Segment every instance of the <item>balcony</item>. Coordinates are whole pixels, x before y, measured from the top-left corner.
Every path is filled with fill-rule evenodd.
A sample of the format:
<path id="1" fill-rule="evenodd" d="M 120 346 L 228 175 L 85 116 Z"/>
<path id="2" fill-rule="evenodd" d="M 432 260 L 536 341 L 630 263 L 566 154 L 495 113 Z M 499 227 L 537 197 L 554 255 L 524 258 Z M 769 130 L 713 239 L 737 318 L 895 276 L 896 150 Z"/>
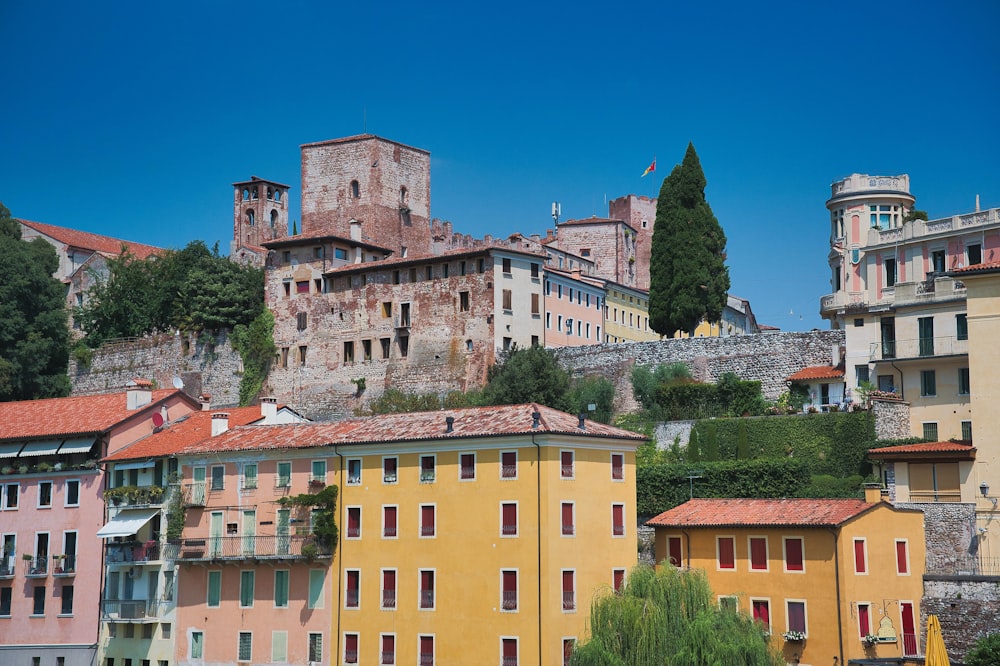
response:
<path id="1" fill-rule="evenodd" d="M 939 337 L 886 341 L 871 344 L 870 360 L 874 362 L 885 360 L 892 360 L 896 361 L 960 355 L 968 355 L 968 340 L 960 340 L 953 336 L 937 336 Z"/>
<path id="2" fill-rule="evenodd" d="M 317 543 L 315 537 L 309 536 L 290 535 L 288 536 L 248 536 L 226 537 L 188 538 L 172 542 L 169 545 L 177 548 L 179 561 L 186 562 L 233 560 L 268 560 L 329 558 L 331 554 L 329 549 Z"/>
<path id="3" fill-rule="evenodd" d="M 48 576 L 48 557 L 40 557 L 25 560 L 25 576 L 29 578 L 43 578 Z"/>
<path id="4" fill-rule="evenodd" d="M 173 601 L 161 599 L 157 600 L 112 600 L 102 599 L 101 604 L 102 620 L 111 622 L 118 621 L 154 621 L 163 617 L 173 607 Z"/>
<path id="5" fill-rule="evenodd" d="M 15 577 L 16 569 L 13 561 L 13 556 L 1 558 L 0 561 L 0 579 L 7 579 Z"/>
<path id="6" fill-rule="evenodd" d="M 190 507 L 203 507 L 206 505 L 207 485 L 203 480 L 196 482 L 191 482 L 183 484 L 182 489 L 183 505 Z"/>
<path id="7" fill-rule="evenodd" d="M 53 556 L 53 577 L 70 577 L 75 576 L 76 564 L 76 555 Z"/>
<path id="8" fill-rule="evenodd" d="M 928 558 L 926 570 L 926 575 L 963 576 L 991 576 L 1000 577 L 1000 557 L 970 556 L 957 556 L 953 557 L 942 557 Z"/>
<path id="9" fill-rule="evenodd" d="M 178 550 L 177 546 L 172 544 L 161 544 L 155 541 L 148 541 L 144 543 L 134 542 L 105 544 L 105 559 L 108 564 L 125 563 L 143 563 L 176 558 Z"/>
<path id="10" fill-rule="evenodd" d="M 152 485 L 153 486 L 121 486 L 109 489 L 104 492 L 105 501 L 120 507 L 140 507 L 160 505 L 165 500 L 166 493 L 164 487 Z"/>
<path id="11" fill-rule="evenodd" d="M 832 294 L 826 295 L 821 298 L 820 311 L 821 316 L 827 316 L 839 313 L 858 312 L 862 312 L 866 311 L 869 305 L 866 299 L 866 292 L 851 292 L 839 291 Z"/>
<path id="12" fill-rule="evenodd" d="M 899 283 L 895 284 L 893 303 L 895 307 L 918 306 L 960 300 L 964 300 L 966 296 L 966 287 L 962 281 L 929 273 L 927 279 L 922 281 Z"/>

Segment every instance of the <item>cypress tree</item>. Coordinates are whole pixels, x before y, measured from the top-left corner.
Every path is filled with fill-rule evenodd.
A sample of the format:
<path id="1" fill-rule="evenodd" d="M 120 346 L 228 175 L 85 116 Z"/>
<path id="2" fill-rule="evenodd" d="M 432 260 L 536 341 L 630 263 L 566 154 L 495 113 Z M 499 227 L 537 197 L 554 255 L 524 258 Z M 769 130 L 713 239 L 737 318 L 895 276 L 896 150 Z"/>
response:
<path id="1" fill-rule="evenodd" d="M 694 147 L 690 142 L 684 158 L 663 182 L 658 200 L 651 250 L 650 275 L 649 324 L 660 335 L 672 336 L 678 331 L 692 333 L 702 319 L 714 322 L 720 319 L 730 285 L 728 270 L 725 264 L 726 237 L 704 196 L 706 180 Z"/>

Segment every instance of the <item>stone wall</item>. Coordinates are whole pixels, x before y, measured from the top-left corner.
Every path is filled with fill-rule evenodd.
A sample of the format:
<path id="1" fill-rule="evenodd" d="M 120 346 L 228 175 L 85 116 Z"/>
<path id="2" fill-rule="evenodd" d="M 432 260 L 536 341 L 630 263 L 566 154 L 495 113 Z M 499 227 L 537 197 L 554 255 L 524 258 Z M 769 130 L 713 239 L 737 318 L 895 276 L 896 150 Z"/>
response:
<path id="1" fill-rule="evenodd" d="M 871 399 L 872 410 L 875 416 L 876 439 L 901 439 L 910 437 L 910 406 L 908 402 L 892 400 Z"/>
<path id="2" fill-rule="evenodd" d="M 953 567 L 956 562 L 976 553 L 978 542 L 976 527 L 975 505 L 971 503 L 896 503 L 896 507 L 922 510 L 925 517 L 925 534 L 927 565 L 928 571 L 943 567 Z"/>
<path id="3" fill-rule="evenodd" d="M 681 447 L 686 447 L 689 441 L 691 432 L 696 422 L 695 420 L 684 420 L 680 421 L 659 422 L 656 426 L 653 435 L 653 437 L 658 449 L 668 449 L 676 439 Z"/>
<path id="4" fill-rule="evenodd" d="M 743 379 L 760 381 L 765 399 L 775 400 L 788 389 L 784 379 L 804 367 L 830 364 L 833 349 L 844 346 L 844 332 L 837 330 L 816 330 L 809 332 L 795 332 L 712 338 L 671 339 L 648 342 L 619 343 L 560 349 L 558 355 L 561 362 L 575 376 L 601 375 L 612 381 L 616 388 L 616 411 L 634 411 L 639 407 L 632 393 L 630 379 L 632 367 L 636 365 L 654 365 L 684 362 L 691 368 L 693 376 L 700 381 L 715 382 L 726 372 L 733 372 Z"/>
<path id="5" fill-rule="evenodd" d="M 94 351 L 90 366 L 84 367 L 71 358 L 69 371 L 73 396 L 120 391 L 128 380 L 139 377 L 150 379 L 160 388 L 170 388 L 174 377 L 180 377 L 184 383 L 184 391 L 194 397 L 206 392 L 212 395 L 212 405 L 226 406 L 238 404 L 242 362 L 240 356 L 231 346 L 227 335 L 223 333 L 217 336 L 203 336 L 199 338 L 183 335 L 162 334 L 145 338 L 111 342 Z"/>
<path id="6" fill-rule="evenodd" d="M 926 621 L 928 615 L 933 614 L 939 617 L 945 644 L 952 664 L 960 663 L 978 639 L 997 631 L 997 624 L 1000 617 L 1000 576 L 941 576 L 930 574 L 924 576 L 924 596 L 921 602 L 921 622 L 924 629 L 922 635 L 926 636 Z"/>

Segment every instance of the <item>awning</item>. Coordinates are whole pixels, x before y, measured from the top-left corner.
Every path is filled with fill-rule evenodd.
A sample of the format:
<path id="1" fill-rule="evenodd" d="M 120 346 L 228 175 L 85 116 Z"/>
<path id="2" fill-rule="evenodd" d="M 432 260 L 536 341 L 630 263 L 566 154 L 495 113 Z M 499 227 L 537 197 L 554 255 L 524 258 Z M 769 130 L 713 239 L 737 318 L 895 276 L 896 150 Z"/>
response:
<path id="1" fill-rule="evenodd" d="M 123 509 L 106 524 L 97 531 L 97 537 L 105 538 L 128 536 L 136 534 L 152 517 L 158 513 L 159 509 Z"/>
<path id="2" fill-rule="evenodd" d="M 19 457 L 40 456 L 55 455 L 60 447 L 62 440 L 56 440 L 54 441 L 39 441 L 27 443 L 21 452 Z"/>
<path id="3" fill-rule="evenodd" d="M 65 454 L 86 453 L 90 451 L 95 442 L 95 437 L 88 437 L 90 438 L 76 439 L 71 439 L 65 440 L 59 450 L 59 454 Z"/>
<path id="4" fill-rule="evenodd" d="M 24 442 L 16 442 L 14 443 L 10 443 L 0 444 L 0 458 L 11 458 L 16 457 Z"/>
<path id="5" fill-rule="evenodd" d="M 142 461 L 138 462 L 121 463 L 113 465 L 116 471 L 124 470 L 139 469 L 152 468 L 156 465 L 154 461 Z"/>

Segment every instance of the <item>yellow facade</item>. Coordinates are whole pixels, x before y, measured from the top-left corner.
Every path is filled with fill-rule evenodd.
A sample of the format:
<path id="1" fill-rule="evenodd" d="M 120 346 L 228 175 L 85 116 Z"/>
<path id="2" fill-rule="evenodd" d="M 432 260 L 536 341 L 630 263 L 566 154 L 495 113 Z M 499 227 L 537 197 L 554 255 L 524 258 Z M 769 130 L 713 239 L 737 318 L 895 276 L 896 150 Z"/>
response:
<path id="1" fill-rule="evenodd" d="M 648 320 L 648 291 L 628 287 L 615 283 L 607 282 L 604 321 L 606 342 L 635 342 L 659 340 L 661 336 L 650 328 Z"/>
<path id="2" fill-rule="evenodd" d="M 500 664 L 505 640 L 516 649 L 517 661 L 502 663 L 563 664 L 564 641 L 586 638 L 590 601 L 597 590 L 613 585 L 616 570 L 624 572 L 636 564 L 634 441 L 540 433 L 534 437 L 514 436 L 338 448 L 341 538 L 335 561 L 332 663 L 380 664 L 385 638 L 391 636 L 396 664 L 420 664 L 421 637 L 432 637 L 434 664 Z M 433 573 L 432 608 L 422 608 L 421 581 L 426 573 Z M 516 506 L 516 534 L 503 534 L 504 504 Z M 384 602 L 387 570 L 395 573 L 395 608 L 386 608 Z M 504 572 L 516 578 L 516 596 L 503 601 Z M 573 507 L 573 534 L 563 534 L 563 504 Z M 563 580 L 571 572 L 575 598 L 563 603 Z M 387 509 L 396 513 L 397 533 L 386 532 Z M 621 534 L 614 534 L 615 505 L 621 507 Z M 360 512 L 360 533 L 352 532 L 352 516 Z M 433 510 L 433 530 L 426 530 L 426 508 Z M 573 458 L 564 475 L 564 454 Z M 357 656 L 344 652 L 356 642 Z M 432 457 L 433 473 L 428 469 L 427 457 Z"/>
<path id="3" fill-rule="evenodd" d="M 655 545 L 657 559 L 663 561 L 671 551 L 670 539 L 681 552 L 681 566 L 705 570 L 709 583 L 722 604 L 725 597 L 734 597 L 739 608 L 755 617 L 766 604 L 767 626 L 773 645 L 780 650 L 786 661 L 800 666 L 836 663 L 845 664 L 845 660 L 918 654 L 924 547 L 923 515 L 918 512 L 898 510 L 883 502 L 837 526 L 771 526 L 763 524 L 734 527 L 656 527 Z M 805 640 L 785 640 L 781 635 L 790 629 L 789 610 L 793 604 L 804 610 Z M 763 540 L 766 545 L 766 569 L 751 569 L 750 539 Z M 787 552 L 789 540 L 802 544 L 802 570 L 790 570 Z M 883 641 L 871 647 L 865 647 L 861 623 L 865 608 L 869 619 L 868 633 L 883 635 Z M 735 549 L 731 568 L 724 567 L 718 540 L 731 538 Z M 856 572 L 855 555 L 856 541 L 862 544 L 865 559 L 864 572 Z M 897 562 L 897 549 L 905 563 L 901 568 Z M 719 523 L 727 519 L 720 514 Z"/>

